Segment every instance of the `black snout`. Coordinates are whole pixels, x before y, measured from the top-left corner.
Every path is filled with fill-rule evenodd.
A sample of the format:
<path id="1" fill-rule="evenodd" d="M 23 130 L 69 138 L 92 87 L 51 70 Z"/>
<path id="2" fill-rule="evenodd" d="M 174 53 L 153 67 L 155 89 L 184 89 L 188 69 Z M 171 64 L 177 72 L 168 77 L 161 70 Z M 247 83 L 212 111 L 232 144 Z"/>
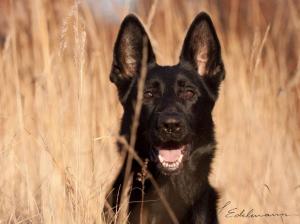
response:
<path id="1" fill-rule="evenodd" d="M 165 115 L 161 115 L 158 120 L 158 124 L 157 126 L 160 134 L 164 136 L 164 137 L 173 138 L 178 138 L 182 137 L 184 130 L 184 122 L 182 118 L 178 115 L 167 114 Z"/>
<path id="2" fill-rule="evenodd" d="M 173 117 L 168 117 L 170 118 L 167 118 L 161 122 L 160 127 L 161 130 L 167 133 L 173 133 L 180 132 L 182 127 L 182 126 L 181 122 L 177 119 Z"/>

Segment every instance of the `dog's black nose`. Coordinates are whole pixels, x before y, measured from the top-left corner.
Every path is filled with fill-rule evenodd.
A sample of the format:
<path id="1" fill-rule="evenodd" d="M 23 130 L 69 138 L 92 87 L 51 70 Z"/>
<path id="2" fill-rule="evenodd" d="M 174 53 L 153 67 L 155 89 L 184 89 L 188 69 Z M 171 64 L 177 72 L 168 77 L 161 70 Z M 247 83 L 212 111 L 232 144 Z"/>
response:
<path id="1" fill-rule="evenodd" d="M 178 118 L 174 116 L 170 117 L 165 117 L 161 119 L 160 120 L 158 126 L 160 131 L 166 134 L 177 134 L 181 132 L 183 127 L 183 122 Z"/>

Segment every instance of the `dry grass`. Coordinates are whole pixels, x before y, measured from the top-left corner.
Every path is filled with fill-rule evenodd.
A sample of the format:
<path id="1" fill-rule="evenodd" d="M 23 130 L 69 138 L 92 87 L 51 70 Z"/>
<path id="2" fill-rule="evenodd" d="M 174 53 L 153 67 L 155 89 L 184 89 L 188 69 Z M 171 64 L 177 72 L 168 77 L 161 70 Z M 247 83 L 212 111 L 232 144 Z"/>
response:
<path id="1" fill-rule="evenodd" d="M 6 35 L 0 50 L 0 223 L 105 223 L 100 219 L 105 200 L 105 195 L 121 161 L 115 151 L 114 140 L 117 136 L 121 109 L 116 96 L 116 90 L 108 79 L 112 54 L 112 47 L 120 21 L 127 12 L 126 7 L 116 10 L 117 22 L 111 22 L 107 18 L 95 17 L 84 3 L 79 6 L 72 1 L 14 0 L 0 2 L 0 34 Z M 196 14 L 206 9 L 212 16 L 222 42 L 224 59 L 227 73 L 214 114 L 219 145 L 211 180 L 221 193 L 220 207 L 231 200 L 231 208 L 248 209 L 253 208 L 256 213 L 276 212 L 300 215 L 300 54 L 300 5 L 298 0 L 280 1 L 234 1 L 222 0 L 222 8 L 206 0 L 202 2 L 162 0 L 151 6 L 148 0 L 136 7 L 135 11 L 149 26 L 159 62 L 166 64 L 176 63 L 186 28 Z M 286 223 L 295 224 L 300 222 L 300 216 L 280 218 L 225 218 L 224 210 L 220 215 L 221 223 Z"/>

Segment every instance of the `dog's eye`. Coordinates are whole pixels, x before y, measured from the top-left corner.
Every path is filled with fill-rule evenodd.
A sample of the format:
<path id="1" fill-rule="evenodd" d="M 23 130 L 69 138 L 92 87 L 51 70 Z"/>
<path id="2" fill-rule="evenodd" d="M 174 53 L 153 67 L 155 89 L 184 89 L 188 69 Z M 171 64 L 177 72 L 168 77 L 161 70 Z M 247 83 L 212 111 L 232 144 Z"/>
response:
<path id="1" fill-rule="evenodd" d="M 184 90 L 186 91 L 182 91 L 179 95 L 179 97 L 183 99 L 188 100 L 192 99 L 194 97 L 195 93 L 193 90 Z"/>
<path id="2" fill-rule="evenodd" d="M 145 91 L 144 94 L 144 99 L 151 99 L 153 97 L 153 93 L 150 91 Z"/>

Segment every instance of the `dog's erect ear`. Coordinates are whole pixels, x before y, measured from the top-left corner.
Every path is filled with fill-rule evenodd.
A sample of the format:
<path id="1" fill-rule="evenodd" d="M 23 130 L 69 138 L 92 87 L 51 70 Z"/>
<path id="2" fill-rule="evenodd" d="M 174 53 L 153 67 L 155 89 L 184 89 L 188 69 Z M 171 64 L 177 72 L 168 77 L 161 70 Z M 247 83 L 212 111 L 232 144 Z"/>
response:
<path id="1" fill-rule="evenodd" d="M 141 68 L 143 55 L 143 46 L 147 47 L 147 53 L 148 51 L 147 60 L 148 63 L 155 63 L 155 56 L 151 45 L 150 40 L 142 24 L 136 16 L 132 14 L 126 16 L 121 25 L 116 42 L 115 43 L 113 55 L 113 61 L 112 70 L 110 76 L 111 81 L 116 84 L 119 90 L 120 95 L 123 89 L 129 88 L 126 86 L 133 77 L 139 74 Z"/>
<path id="2" fill-rule="evenodd" d="M 224 79 L 225 74 L 221 56 L 221 49 L 219 41 L 214 27 L 211 19 L 208 14 L 203 12 L 198 14 L 192 23 L 188 31 L 184 41 L 180 57 L 180 63 L 188 63 L 202 76 L 218 78 L 220 81 Z"/>

